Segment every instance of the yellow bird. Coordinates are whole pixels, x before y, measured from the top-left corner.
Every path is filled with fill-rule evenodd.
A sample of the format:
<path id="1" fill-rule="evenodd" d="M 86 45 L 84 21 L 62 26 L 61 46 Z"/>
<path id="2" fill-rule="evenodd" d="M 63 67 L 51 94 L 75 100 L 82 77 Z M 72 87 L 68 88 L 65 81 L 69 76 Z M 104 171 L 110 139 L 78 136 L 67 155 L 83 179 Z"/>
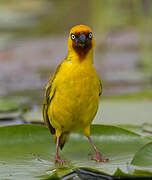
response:
<path id="1" fill-rule="evenodd" d="M 97 155 L 91 155 L 91 159 L 100 162 L 105 162 L 109 159 L 104 159 L 98 149 L 97 149 L 90 136 L 90 126 L 97 112 L 98 108 L 99 101 L 99 97 L 102 91 L 101 83 L 98 75 L 93 64 L 93 55 L 95 44 L 93 33 L 89 27 L 85 25 L 77 25 L 71 29 L 68 39 L 68 53 L 67 57 L 63 60 L 56 70 L 51 76 L 48 84 L 46 87 L 46 91 L 44 99 L 43 108 L 43 116 L 46 123 L 49 128 L 51 133 L 56 136 L 56 148 L 55 163 L 63 164 L 67 161 L 61 159 L 59 155 L 59 147 L 62 149 L 69 136 L 70 133 L 75 130 L 82 130 L 84 134 L 88 139 L 95 151 Z"/>

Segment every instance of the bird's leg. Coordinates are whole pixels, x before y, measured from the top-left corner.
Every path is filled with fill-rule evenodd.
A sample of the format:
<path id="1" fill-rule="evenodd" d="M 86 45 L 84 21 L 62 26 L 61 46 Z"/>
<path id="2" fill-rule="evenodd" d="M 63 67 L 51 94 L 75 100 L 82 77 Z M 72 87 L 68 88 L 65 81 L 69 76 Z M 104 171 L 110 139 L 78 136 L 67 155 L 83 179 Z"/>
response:
<path id="1" fill-rule="evenodd" d="M 55 159 L 55 163 L 58 163 L 62 165 L 66 163 L 66 160 L 62 160 L 59 155 L 59 140 L 60 136 L 57 137 L 56 146 L 56 152 Z"/>
<path id="2" fill-rule="evenodd" d="M 90 155 L 92 160 L 94 160 L 98 162 L 106 162 L 110 159 L 107 158 L 104 158 L 102 157 L 100 152 L 95 145 L 92 140 L 90 136 L 87 136 L 88 139 L 96 153 L 96 155 L 88 154 Z"/>

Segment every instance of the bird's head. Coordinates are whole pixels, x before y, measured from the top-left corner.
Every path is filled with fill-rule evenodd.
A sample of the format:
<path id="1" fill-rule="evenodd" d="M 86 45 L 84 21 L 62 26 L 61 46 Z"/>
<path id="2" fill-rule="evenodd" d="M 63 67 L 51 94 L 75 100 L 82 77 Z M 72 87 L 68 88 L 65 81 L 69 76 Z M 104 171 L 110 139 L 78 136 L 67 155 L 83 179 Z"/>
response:
<path id="1" fill-rule="evenodd" d="M 85 58 L 88 54 L 93 55 L 94 45 L 95 47 L 94 39 L 92 31 L 88 26 L 84 25 L 79 25 L 75 26 L 71 29 L 68 40 L 68 52 L 71 53 L 71 52 L 77 55 L 81 61 Z"/>

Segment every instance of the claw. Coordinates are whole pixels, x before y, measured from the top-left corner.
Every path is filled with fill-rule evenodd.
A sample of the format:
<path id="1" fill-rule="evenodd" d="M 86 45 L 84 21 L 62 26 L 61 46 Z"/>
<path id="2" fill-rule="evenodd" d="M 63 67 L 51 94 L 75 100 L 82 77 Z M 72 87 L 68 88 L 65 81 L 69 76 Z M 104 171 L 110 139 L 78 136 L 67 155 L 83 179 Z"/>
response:
<path id="1" fill-rule="evenodd" d="M 92 155 L 90 152 L 89 156 L 91 156 L 91 160 L 95 160 L 97 162 L 106 162 L 110 160 L 108 158 L 104 158 L 102 157 L 100 152 L 99 152 L 97 153 L 95 154 L 97 155 Z"/>
<path id="2" fill-rule="evenodd" d="M 60 159 L 59 155 L 58 157 L 55 158 L 55 164 L 58 163 L 61 165 L 67 164 L 65 163 L 68 161 Z"/>

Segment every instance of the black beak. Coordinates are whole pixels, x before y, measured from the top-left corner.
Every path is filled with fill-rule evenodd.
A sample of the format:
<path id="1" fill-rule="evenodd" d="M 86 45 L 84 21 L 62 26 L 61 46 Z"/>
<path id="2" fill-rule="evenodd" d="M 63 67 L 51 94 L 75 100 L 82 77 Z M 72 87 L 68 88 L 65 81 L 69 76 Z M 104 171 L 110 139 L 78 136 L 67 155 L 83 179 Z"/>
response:
<path id="1" fill-rule="evenodd" d="M 81 33 L 83 34 L 80 34 L 77 40 L 78 47 L 79 46 L 85 47 L 83 46 L 85 46 L 87 42 L 87 38 L 85 34 Z"/>

